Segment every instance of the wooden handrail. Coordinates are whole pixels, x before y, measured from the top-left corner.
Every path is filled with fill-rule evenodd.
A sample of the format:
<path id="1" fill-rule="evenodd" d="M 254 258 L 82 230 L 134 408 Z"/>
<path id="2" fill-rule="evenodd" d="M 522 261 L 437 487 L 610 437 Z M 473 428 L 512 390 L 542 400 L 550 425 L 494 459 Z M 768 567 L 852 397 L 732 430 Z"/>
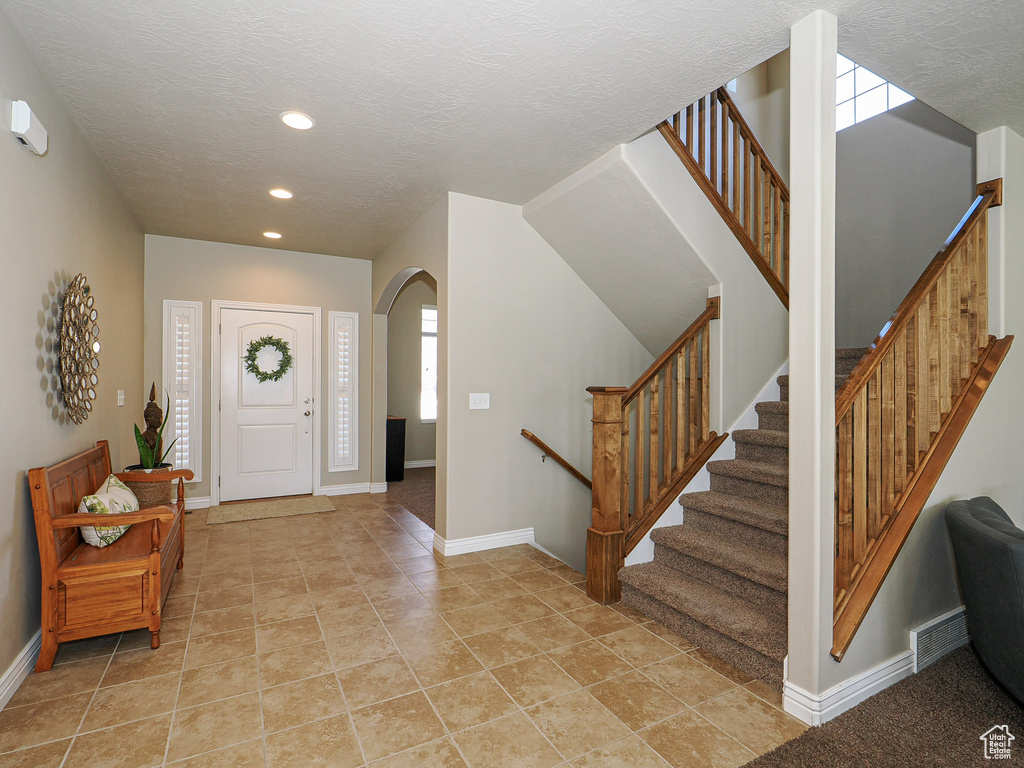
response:
<path id="1" fill-rule="evenodd" d="M 550 457 L 558 464 L 589 489 L 592 488 L 592 481 L 574 467 L 565 459 L 544 442 L 537 438 L 530 430 L 522 429 L 521 436 L 525 438 L 539 448 L 543 453 L 542 459 L 546 457 Z"/>
<path id="2" fill-rule="evenodd" d="M 607 604 L 621 599 L 621 584 L 616 576 L 626 556 L 644 537 L 656 521 L 727 437 L 710 430 L 711 366 L 710 320 L 720 318 L 720 298 L 709 298 L 705 311 L 630 387 L 592 387 L 594 436 L 592 524 L 587 533 L 587 592 L 592 599 Z"/>
<path id="3" fill-rule="evenodd" d="M 836 395 L 836 422 L 837 426 L 842 415 L 852 407 L 857 392 L 861 390 L 914 316 L 914 312 L 933 287 L 948 264 L 980 218 L 990 208 L 1002 205 L 1002 178 L 977 185 L 978 194 L 971 206 L 933 259 L 868 348 L 869 352 L 859 362 Z"/>
<path id="4" fill-rule="evenodd" d="M 630 403 L 644 387 L 648 385 L 672 356 L 678 354 L 679 350 L 692 340 L 711 319 L 720 319 L 720 296 L 707 298 L 705 311 L 661 354 L 626 392 L 623 398 L 623 407 Z"/>
<path id="5" fill-rule="evenodd" d="M 987 209 L 1002 203 L 1001 179 L 979 185 L 977 198 L 885 326 L 836 396 L 835 547 L 834 579 L 833 656 L 841 660 L 1009 347 L 1013 337 L 998 340 L 988 334 L 988 297 Z"/>
<path id="6" fill-rule="evenodd" d="M 658 125 L 658 129 L 713 205 L 782 303 L 788 308 L 789 252 L 789 194 L 785 183 L 725 88 L 720 88 Z"/>

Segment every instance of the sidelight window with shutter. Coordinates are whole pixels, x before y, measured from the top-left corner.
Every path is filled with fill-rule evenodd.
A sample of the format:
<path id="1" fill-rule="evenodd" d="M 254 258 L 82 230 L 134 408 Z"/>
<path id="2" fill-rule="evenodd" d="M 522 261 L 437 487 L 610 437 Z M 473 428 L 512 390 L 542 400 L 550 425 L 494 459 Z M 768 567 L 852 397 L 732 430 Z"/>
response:
<path id="1" fill-rule="evenodd" d="M 192 469 L 195 483 L 201 480 L 201 405 L 200 390 L 202 378 L 202 302 L 165 300 L 163 304 L 164 311 L 163 330 L 163 389 L 170 401 L 167 425 L 164 434 L 165 445 L 175 441 L 168 460 L 177 469 Z M 165 406 L 166 400 L 159 405 Z"/>
<path id="2" fill-rule="evenodd" d="M 346 312 L 329 312 L 329 319 L 331 351 L 330 374 L 330 413 L 331 447 L 329 471 L 333 472 L 354 470 L 358 469 L 358 314 Z"/>

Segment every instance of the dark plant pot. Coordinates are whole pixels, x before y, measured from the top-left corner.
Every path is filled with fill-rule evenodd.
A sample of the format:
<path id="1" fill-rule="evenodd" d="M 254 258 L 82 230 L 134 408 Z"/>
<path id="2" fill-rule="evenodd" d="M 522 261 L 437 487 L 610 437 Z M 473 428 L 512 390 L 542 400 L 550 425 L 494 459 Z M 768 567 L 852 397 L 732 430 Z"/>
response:
<path id="1" fill-rule="evenodd" d="M 139 502 L 140 508 L 146 508 L 170 504 L 173 496 L 173 484 L 171 478 L 164 481 L 129 481 L 125 483 L 137 498 Z M 126 467 L 125 471 L 135 472 L 139 471 L 152 474 L 169 473 L 174 465 L 164 463 L 155 468 L 148 469 L 139 464 Z"/>

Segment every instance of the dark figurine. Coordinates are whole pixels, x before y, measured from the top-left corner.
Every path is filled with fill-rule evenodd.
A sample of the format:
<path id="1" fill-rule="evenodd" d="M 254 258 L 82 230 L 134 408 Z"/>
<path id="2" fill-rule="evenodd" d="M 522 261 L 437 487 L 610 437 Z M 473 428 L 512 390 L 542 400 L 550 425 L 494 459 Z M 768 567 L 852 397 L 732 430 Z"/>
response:
<path id="1" fill-rule="evenodd" d="M 144 419 L 147 429 L 141 436 L 155 456 L 161 456 L 160 449 L 162 445 L 162 438 L 161 434 L 164 415 L 162 410 L 155 401 L 155 381 L 152 386 L 149 401 L 144 411 Z"/>

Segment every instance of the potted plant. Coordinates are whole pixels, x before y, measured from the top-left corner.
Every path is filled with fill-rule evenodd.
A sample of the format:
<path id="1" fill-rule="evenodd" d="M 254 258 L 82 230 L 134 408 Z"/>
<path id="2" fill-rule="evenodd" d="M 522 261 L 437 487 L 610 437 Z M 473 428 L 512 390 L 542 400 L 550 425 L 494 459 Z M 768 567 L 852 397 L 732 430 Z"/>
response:
<path id="1" fill-rule="evenodd" d="M 161 453 L 163 433 L 169 417 L 169 395 L 164 409 L 160 409 L 155 400 L 155 381 L 151 387 L 149 401 L 144 412 L 144 419 L 147 429 L 143 432 L 134 424 L 134 431 L 139 453 L 139 463 L 126 467 L 126 471 L 140 471 L 148 473 L 167 473 L 172 469 L 172 464 L 164 462 L 177 440 L 172 441 L 167 450 Z M 156 506 L 170 503 L 172 498 L 172 483 L 170 479 L 164 482 L 154 481 L 125 481 L 127 485 L 137 497 L 141 508 Z"/>

